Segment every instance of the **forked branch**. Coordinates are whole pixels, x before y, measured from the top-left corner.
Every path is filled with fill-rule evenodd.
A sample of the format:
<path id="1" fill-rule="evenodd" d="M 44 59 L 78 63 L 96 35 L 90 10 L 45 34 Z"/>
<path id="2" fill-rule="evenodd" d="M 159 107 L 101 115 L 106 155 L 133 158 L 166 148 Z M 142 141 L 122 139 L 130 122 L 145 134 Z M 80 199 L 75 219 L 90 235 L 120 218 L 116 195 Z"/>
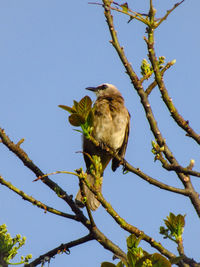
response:
<path id="1" fill-rule="evenodd" d="M 141 100 L 142 105 L 145 111 L 147 120 L 148 120 L 151 130 L 154 136 L 160 147 L 164 146 L 164 154 L 169 163 L 175 166 L 179 165 L 177 160 L 172 153 L 166 143 L 164 138 L 161 133 L 159 129 L 153 113 L 148 99 L 148 95 L 145 91 L 140 81 L 128 60 L 125 54 L 124 49 L 120 46 L 117 35 L 114 25 L 110 7 L 111 3 L 109 0 L 102 0 L 104 5 L 104 12 L 109 29 L 112 39 L 111 43 L 116 50 L 124 66 L 129 77 Z M 153 7 L 152 1 L 150 1 L 149 21 L 151 22 L 151 26 L 148 29 L 148 48 L 152 63 L 152 65 L 155 75 L 157 74 L 156 82 L 162 89 L 162 93 L 165 92 L 164 95 L 168 94 L 163 85 L 162 80 L 163 78 L 159 69 L 159 64 L 157 63 L 154 48 L 154 36 L 153 34 L 156 27 L 155 14 L 155 10 Z M 184 174 L 177 171 L 177 175 L 180 180 L 189 193 L 190 199 L 199 217 L 200 215 L 200 201 L 198 195 L 193 186 L 190 179 L 189 175 Z M 189 131 L 196 140 L 199 140 L 199 136 L 195 133 L 194 133 L 187 123 L 186 127 Z M 172 101 L 167 98 L 168 102 L 172 103 Z"/>
<path id="2" fill-rule="evenodd" d="M 54 182 L 35 165 L 30 159 L 27 154 L 19 145 L 12 142 L 3 129 L 0 128 L 0 136 L 3 144 L 7 147 L 20 159 L 21 159 L 25 166 L 27 166 L 40 180 L 56 193 L 57 196 L 65 201 L 69 205 L 71 209 L 75 214 L 73 218 L 70 215 L 70 219 L 74 219 L 80 222 L 88 229 L 90 233 L 93 237 L 97 241 L 106 249 L 112 252 L 116 255 L 126 264 L 127 258 L 125 253 L 114 243 L 110 240 L 90 221 L 77 206 L 73 200 L 72 197 L 67 194 L 59 185 Z M 17 189 L 10 185 L 15 192 L 15 188 L 17 194 Z M 53 250 L 57 255 L 57 248 Z M 24 195 L 28 199 L 28 195 Z M 1 179 L 2 183 L 5 182 Z M 69 174 L 74 174 L 73 172 Z M 6 181 L 4 184 L 6 186 Z M 7 184 L 8 188 L 10 186 Z"/>

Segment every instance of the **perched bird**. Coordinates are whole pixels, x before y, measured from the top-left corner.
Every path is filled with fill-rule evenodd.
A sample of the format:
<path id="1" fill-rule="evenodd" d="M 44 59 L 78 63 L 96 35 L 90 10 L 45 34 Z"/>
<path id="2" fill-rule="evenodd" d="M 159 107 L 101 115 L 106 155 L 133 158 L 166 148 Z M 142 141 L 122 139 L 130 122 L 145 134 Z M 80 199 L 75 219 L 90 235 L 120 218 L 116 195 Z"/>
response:
<path id="1" fill-rule="evenodd" d="M 86 165 L 87 178 L 91 185 L 94 185 L 94 178 L 90 172 L 90 167 L 91 163 L 89 158 L 87 154 L 91 156 L 96 155 L 100 157 L 102 166 L 102 171 L 101 184 L 103 180 L 103 173 L 110 160 L 112 159 L 112 170 L 115 171 L 119 167 L 120 163 L 117 159 L 112 157 L 109 153 L 102 149 L 102 147 L 107 147 L 123 158 L 125 154 L 126 149 L 128 140 L 130 124 L 130 116 L 128 111 L 124 105 L 124 100 L 120 92 L 114 85 L 105 83 L 96 87 L 89 87 L 85 89 L 92 91 L 96 94 L 97 98 L 94 107 L 94 115 L 92 136 L 101 144 L 98 148 L 90 141 L 83 136 L 83 146 L 84 158 Z M 87 199 L 88 205 L 91 210 L 95 210 L 99 207 L 100 203 L 95 197 L 93 193 L 84 184 L 84 188 Z M 83 207 L 82 197 L 80 189 L 76 197 L 76 203 L 81 207 Z"/>

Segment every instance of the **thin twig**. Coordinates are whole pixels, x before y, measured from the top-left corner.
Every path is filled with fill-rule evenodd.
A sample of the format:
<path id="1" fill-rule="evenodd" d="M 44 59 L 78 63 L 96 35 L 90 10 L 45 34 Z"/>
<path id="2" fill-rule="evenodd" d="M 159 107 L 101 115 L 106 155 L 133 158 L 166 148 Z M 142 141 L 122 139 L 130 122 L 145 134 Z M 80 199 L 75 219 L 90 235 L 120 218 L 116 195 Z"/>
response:
<path id="1" fill-rule="evenodd" d="M 161 71 L 159 70 L 157 56 L 156 58 L 154 47 L 154 33 L 153 29 L 149 28 L 148 31 L 148 40 L 144 38 L 147 44 L 148 49 L 149 53 L 149 58 L 151 62 L 154 71 L 155 77 L 156 82 L 159 88 L 162 98 L 175 122 L 187 133 L 186 135 L 192 138 L 199 144 L 200 144 L 200 134 L 198 134 L 189 126 L 189 122 L 182 117 L 174 105 L 172 100 L 170 96 L 169 95 L 164 83 Z"/>
<path id="2" fill-rule="evenodd" d="M 148 87 L 145 91 L 145 92 L 147 95 L 148 96 L 149 96 L 153 89 L 157 86 L 157 82 L 154 80 Z M 162 76 L 164 75 L 165 71 L 169 69 L 170 67 L 174 65 L 175 61 L 174 60 L 172 61 L 167 63 L 161 71 Z M 142 82 L 143 82 L 142 78 L 141 81 Z"/>
<path id="3" fill-rule="evenodd" d="M 149 21 L 145 18 L 149 16 L 146 14 L 142 14 L 134 11 L 128 8 L 126 9 L 129 11 L 125 11 L 125 10 L 113 7 L 110 4 L 110 9 L 111 9 L 120 13 L 122 13 L 129 16 L 132 19 L 130 20 L 135 19 L 147 25 L 148 25 Z M 99 5 L 104 7 L 104 5 L 100 3 L 94 2 L 88 2 L 88 4 Z M 123 7 L 119 4 L 115 2 L 112 3 L 122 8 Z"/>
<path id="4" fill-rule="evenodd" d="M 105 151 L 117 159 L 122 164 L 123 164 L 125 170 L 129 171 L 137 175 L 142 178 L 142 179 L 155 186 L 165 190 L 180 194 L 187 196 L 189 195 L 189 191 L 185 189 L 181 189 L 174 187 L 171 186 L 161 182 L 158 180 L 151 177 L 143 172 L 138 168 L 135 168 L 124 159 L 120 157 L 113 151 L 109 148 L 108 147 L 104 147 Z M 91 135 L 90 140 L 92 143 L 98 147 L 99 145 L 99 144 Z M 175 171 L 177 171 L 176 169 Z"/>
<path id="5" fill-rule="evenodd" d="M 190 165 L 186 167 L 183 167 L 179 165 L 168 164 L 168 163 L 162 156 L 162 154 L 159 154 L 159 158 L 158 159 L 162 164 L 163 168 L 164 168 L 169 171 L 174 171 L 179 173 L 183 173 L 187 175 L 191 175 L 195 177 L 200 177 L 200 172 L 192 170 L 190 167 Z"/>
<path id="6" fill-rule="evenodd" d="M 128 12 L 122 9 L 117 8 L 113 7 L 110 7 L 111 10 L 118 11 L 116 12 L 122 13 L 129 16 L 131 19 L 135 19 L 145 24 L 146 25 L 150 24 L 148 23 L 150 22 L 139 13 L 132 11 L 131 12 L 131 13 Z M 131 14 L 132 13 L 134 14 Z M 146 15 L 145 16 L 146 18 Z"/>
<path id="7" fill-rule="evenodd" d="M 0 178 L 0 183 L 19 195 L 25 200 L 26 200 L 33 204 L 42 209 L 46 212 L 48 211 L 49 212 L 57 215 L 60 216 L 71 219 L 78 221 L 80 220 L 77 217 L 77 216 L 65 213 L 60 211 L 45 204 L 38 200 L 37 200 L 31 196 L 30 196 L 10 183 L 11 182 L 7 182 L 1 175 Z"/>
<path id="8" fill-rule="evenodd" d="M 88 202 L 84 187 L 84 183 L 83 183 L 82 179 L 79 179 L 79 183 L 81 192 L 83 199 L 85 199 L 85 206 L 88 214 L 88 218 L 89 217 L 92 228 L 96 227 L 96 225 L 93 218 L 91 211 L 88 205 Z"/>
<path id="9" fill-rule="evenodd" d="M 95 196 L 105 209 L 113 218 L 122 228 L 130 233 L 134 234 L 138 237 L 142 237 L 142 239 L 149 243 L 151 246 L 155 248 L 164 255 L 169 258 L 175 258 L 176 256 L 172 253 L 166 249 L 159 243 L 134 226 L 128 223 L 121 217 L 119 215 L 105 199 L 102 194 L 102 193 L 95 190 L 87 180 L 83 174 L 81 177 L 81 178 L 84 182 L 86 185 Z"/>
<path id="10" fill-rule="evenodd" d="M 166 20 L 168 16 L 173 12 L 171 11 L 175 11 L 173 10 L 178 7 L 178 6 L 184 2 L 184 0 L 183 0 L 179 2 L 174 5 L 173 8 L 172 8 L 166 12 L 165 17 L 164 15 L 161 19 L 160 17 L 158 24 L 157 22 L 157 27 L 165 20 Z"/>
<path id="11" fill-rule="evenodd" d="M 133 69 L 126 56 L 124 52 L 124 49 L 120 46 L 117 35 L 114 25 L 113 20 L 111 13 L 110 4 L 109 0 L 103 0 L 104 6 L 104 12 L 109 29 L 112 39 L 111 43 L 116 50 L 125 68 L 127 73 L 137 92 L 140 97 L 142 105 L 143 105 L 151 130 L 155 137 L 160 147 L 164 146 L 164 154 L 167 159 L 170 163 L 175 165 L 179 165 L 176 159 L 168 147 L 158 127 L 157 123 L 155 119 L 149 102 L 148 97 L 144 90 L 140 81 Z M 182 173 L 176 173 L 184 186 L 190 194 L 190 198 L 197 213 L 200 217 L 200 202 L 198 194 L 191 183 L 189 176 Z M 150 8 L 149 17 L 152 26 L 147 29 L 149 41 L 148 39 L 148 51 L 154 54 L 154 35 L 153 35 L 155 27 L 155 10 L 152 8 Z M 152 65 L 153 69 L 156 74 L 155 68 L 159 68 L 158 63 Z M 159 71 L 159 77 L 162 81 L 162 76 Z M 158 76 L 155 81 L 158 83 Z M 154 57 L 155 59 L 155 54 Z"/>
<path id="12" fill-rule="evenodd" d="M 161 182 L 157 180 L 142 172 L 139 168 L 135 168 L 129 164 L 129 163 L 125 161 L 125 166 L 126 170 L 130 171 L 136 174 L 142 178 L 142 179 L 155 186 L 160 188 L 161 189 L 176 193 L 187 196 L 189 195 L 189 191 L 186 189 L 182 189 L 171 186 Z"/>
<path id="13" fill-rule="evenodd" d="M 78 221 L 80 221 L 93 235 L 98 242 L 106 249 L 112 252 L 116 255 L 125 263 L 127 262 L 127 257 L 125 253 L 114 243 L 110 240 L 96 227 L 92 227 L 90 222 L 87 217 L 85 217 L 83 213 L 77 206 L 70 196 L 60 187 L 55 183 L 52 181 L 47 177 L 46 176 L 45 178 L 40 180 L 45 184 L 57 194 L 57 196 L 64 200 L 70 207 L 77 217 Z M 24 164 L 26 166 L 34 173 L 35 173 L 37 177 L 45 176 L 45 175 L 30 159 L 25 151 L 21 148 L 17 146 L 10 139 L 6 134 L 4 130 L 0 128 L 0 137 L 2 141 L 2 143 L 14 153 Z"/>
<path id="14" fill-rule="evenodd" d="M 157 83 L 161 93 L 163 100 L 167 106 L 172 116 L 179 126 L 185 130 L 191 137 L 199 143 L 200 143 L 200 136 L 195 133 L 193 129 L 189 127 L 188 122 L 184 120 L 182 116 L 180 115 L 172 102 L 172 99 L 169 97 L 168 92 L 165 86 L 161 72 L 159 68 L 159 64 L 158 60 L 156 56 L 154 45 L 155 40 L 154 39 L 154 28 L 150 26 L 151 27 L 147 27 L 148 39 L 145 38 L 145 39 L 149 53 L 149 58 L 151 62 L 155 77 L 155 79 Z M 198 192 L 196 192 L 191 182 L 189 175 L 185 175 L 184 173 L 176 172 L 180 180 L 188 191 L 189 193 L 190 199 L 199 217 L 200 217 L 200 201 Z M 178 162 L 169 149 L 166 144 L 164 139 L 159 136 L 157 137 L 155 136 L 159 146 L 164 147 L 164 151 L 163 152 L 165 156 L 172 165 L 177 166 L 179 165 Z M 154 19 L 154 15 L 153 13 L 151 18 L 150 16 L 150 20 Z"/>
<path id="15" fill-rule="evenodd" d="M 71 196 L 66 193 L 61 187 L 49 178 L 45 177 L 45 178 L 41 179 L 42 182 L 55 192 L 58 197 L 62 199 L 70 206 L 71 210 L 75 213 L 77 217 L 83 224 L 83 225 L 89 229 L 91 227 L 88 220 L 84 215 L 83 213 L 78 207 L 73 200 Z M 2 140 L 3 144 L 7 146 L 24 164 L 27 167 L 34 173 L 35 173 L 36 177 L 42 177 L 46 175 L 33 163 L 33 162 L 28 156 L 26 152 L 20 147 L 13 143 L 10 139 L 6 134 L 4 130 L 0 128 L 0 136 Z"/>
<path id="16" fill-rule="evenodd" d="M 85 236 L 76 240 L 63 244 L 53 249 L 42 255 L 33 261 L 28 264 L 25 265 L 25 267 L 33 267 L 38 265 L 42 263 L 45 263 L 46 261 L 50 261 L 53 257 L 60 253 L 65 253 L 63 252 L 70 253 L 69 249 L 76 246 L 80 245 L 89 241 L 93 240 L 94 238 L 92 234 L 89 234 Z"/>
<path id="17" fill-rule="evenodd" d="M 56 171 L 51 173 L 45 174 L 42 176 L 40 176 L 33 180 L 33 182 L 40 180 L 41 180 L 46 177 L 53 175 L 60 174 L 68 174 L 78 176 L 77 173 L 66 171 Z"/>
<path id="18" fill-rule="evenodd" d="M 177 256 L 166 249 L 160 244 L 162 243 L 157 242 L 152 238 L 139 229 L 128 223 L 121 217 L 119 215 L 113 208 L 110 203 L 107 202 L 103 196 L 102 193 L 96 190 L 92 186 L 85 177 L 87 177 L 83 174 L 79 174 L 81 175 L 80 179 L 81 178 L 85 184 L 95 196 L 105 209 L 118 224 L 125 230 L 132 234 L 136 235 L 137 237 L 141 237 L 142 240 L 144 240 L 161 253 L 171 260 L 175 259 Z M 192 259 L 187 257 L 185 254 L 184 257 L 185 262 L 190 262 L 192 267 L 199 267 L 198 263 Z M 181 264 L 178 266 L 185 266 L 185 264 Z M 93 229 L 93 234 L 95 231 L 95 226 Z"/>

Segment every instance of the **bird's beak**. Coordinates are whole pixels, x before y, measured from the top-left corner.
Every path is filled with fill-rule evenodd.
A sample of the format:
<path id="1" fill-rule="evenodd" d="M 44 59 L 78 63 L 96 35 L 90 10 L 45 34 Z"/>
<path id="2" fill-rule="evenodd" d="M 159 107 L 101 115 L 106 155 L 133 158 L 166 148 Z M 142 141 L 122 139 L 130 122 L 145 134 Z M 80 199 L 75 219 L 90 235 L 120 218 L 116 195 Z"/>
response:
<path id="1" fill-rule="evenodd" d="M 98 91 L 98 88 L 96 87 L 88 87 L 84 89 L 89 90 L 94 92 Z"/>

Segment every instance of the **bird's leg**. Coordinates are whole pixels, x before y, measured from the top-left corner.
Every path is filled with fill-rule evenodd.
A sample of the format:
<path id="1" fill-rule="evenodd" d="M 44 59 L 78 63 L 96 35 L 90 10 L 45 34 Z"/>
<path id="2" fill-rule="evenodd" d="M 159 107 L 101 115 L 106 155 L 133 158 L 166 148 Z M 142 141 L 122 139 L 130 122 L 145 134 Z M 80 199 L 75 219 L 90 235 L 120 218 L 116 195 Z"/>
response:
<path id="1" fill-rule="evenodd" d="M 109 152 L 110 148 L 109 146 L 102 141 L 100 141 L 99 144 L 99 146 L 101 149 L 106 151 Z"/>
<path id="2" fill-rule="evenodd" d="M 120 165 L 124 166 L 122 167 L 123 171 L 123 174 L 125 174 L 129 172 L 126 166 L 126 161 L 124 159 L 120 161 Z"/>

